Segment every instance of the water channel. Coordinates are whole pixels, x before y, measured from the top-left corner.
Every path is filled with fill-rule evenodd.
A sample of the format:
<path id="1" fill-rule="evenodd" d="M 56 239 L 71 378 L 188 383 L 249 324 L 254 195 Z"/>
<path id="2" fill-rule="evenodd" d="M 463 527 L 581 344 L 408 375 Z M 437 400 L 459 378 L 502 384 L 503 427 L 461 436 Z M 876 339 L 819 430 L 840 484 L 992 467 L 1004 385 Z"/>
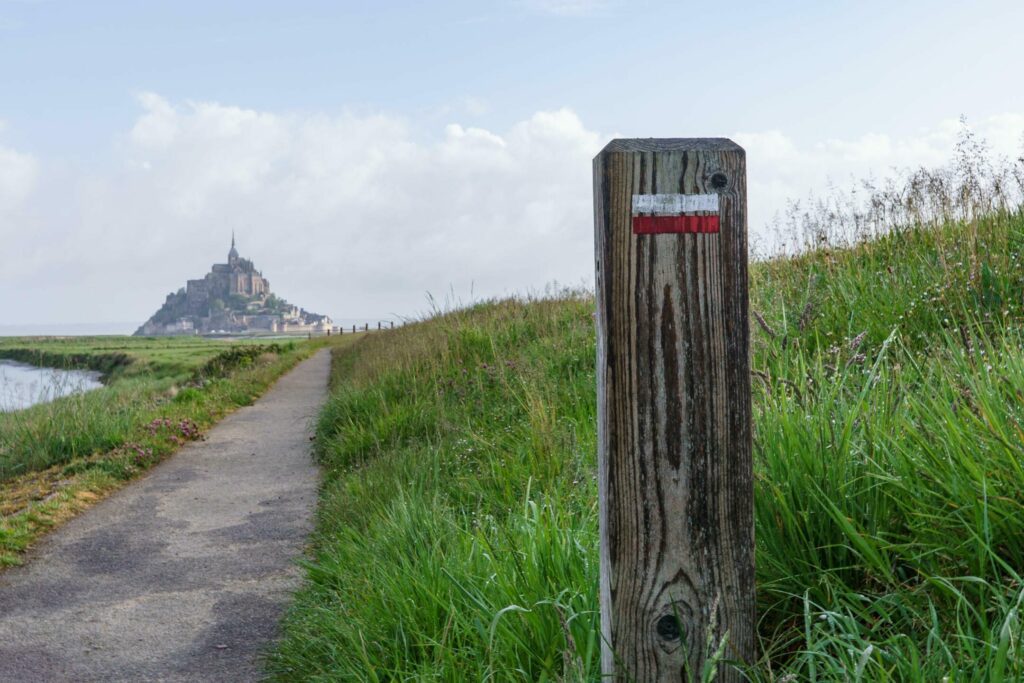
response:
<path id="1" fill-rule="evenodd" d="M 23 409 L 36 404 L 49 402 L 57 398 L 75 393 L 89 391 L 103 386 L 99 379 L 101 373 L 87 370 L 65 370 L 50 368 L 41 368 L 5 359 L 0 359 L 0 413 Z"/>

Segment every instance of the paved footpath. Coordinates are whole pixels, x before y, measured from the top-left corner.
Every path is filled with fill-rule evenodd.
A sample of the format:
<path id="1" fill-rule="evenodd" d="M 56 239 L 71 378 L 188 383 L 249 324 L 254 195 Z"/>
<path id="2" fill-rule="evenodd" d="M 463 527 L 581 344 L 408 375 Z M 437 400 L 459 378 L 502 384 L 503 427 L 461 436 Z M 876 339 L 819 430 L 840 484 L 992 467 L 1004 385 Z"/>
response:
<path id="1" fill-rule="evenodd" d="M 322 350 L 287 374 L 255 404 L 232 413 L 209 432 L 207 440 L 192 443 L 141 478 L 49 535 L 32 554 L 26 565 L 0 573 L 0 681 L 253 681 L 261 678 L 260 654 L 278 634 L 278 621 L 302 575 L 295 564 L 311 529 L 319 476 L 310 456 L 310 423 L 326 394 L 330 352 Z"/>

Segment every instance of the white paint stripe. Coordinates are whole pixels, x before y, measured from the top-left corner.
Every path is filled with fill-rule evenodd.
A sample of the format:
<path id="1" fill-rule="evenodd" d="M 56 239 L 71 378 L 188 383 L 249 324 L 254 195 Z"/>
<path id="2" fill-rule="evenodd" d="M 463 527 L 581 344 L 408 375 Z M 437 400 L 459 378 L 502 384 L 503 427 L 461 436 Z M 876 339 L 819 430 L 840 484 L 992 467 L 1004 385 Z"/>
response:
<path id="1" fill-rule="evenodd" d="M 698 194 L 694 195 L 674 194 L 633 194 L 632 199 L 632 215 L 640 214 L 660 216 L 674 216 L 687 213 L 702 212 L 719 212 L 719 194 Z"/>

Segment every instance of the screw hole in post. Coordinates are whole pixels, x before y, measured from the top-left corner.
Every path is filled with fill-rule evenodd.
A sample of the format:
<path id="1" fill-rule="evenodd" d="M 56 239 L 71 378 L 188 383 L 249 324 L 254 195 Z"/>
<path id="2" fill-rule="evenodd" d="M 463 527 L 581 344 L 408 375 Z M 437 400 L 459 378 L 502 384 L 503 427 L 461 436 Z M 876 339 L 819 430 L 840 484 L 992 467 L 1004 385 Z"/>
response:
<path id="1" fill-rule="evenodd" d="M 711 176 L 710 181 L 711 186 L 716 189 L 723 189 L 727 186 L 728 182 L 728 178 L 725 174 L 720 172 L 716 172 Z"/>
<path id="2" fill-rule="evenodd" d="M 667 641 L 675 641 L 680 639 L 682 635 L 681 626 L 678 618 L 673 615 L 665 615 L 657 620 L 655 627 L 658 636 Z"/>

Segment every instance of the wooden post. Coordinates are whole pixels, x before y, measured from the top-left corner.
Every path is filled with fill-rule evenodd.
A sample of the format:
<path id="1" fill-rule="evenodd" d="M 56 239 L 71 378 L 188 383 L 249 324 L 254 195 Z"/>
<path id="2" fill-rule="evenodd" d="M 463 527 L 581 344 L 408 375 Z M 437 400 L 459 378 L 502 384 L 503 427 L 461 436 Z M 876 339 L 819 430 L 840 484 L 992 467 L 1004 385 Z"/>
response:
<path id="1" fill-rule="evenodd" d="M 355 333 L 356 333 L 356 326 L 354 323 L 352 327 L 352 332 Z"/>
<path id="2" fill-rule="evenodd" d="M 600 502 L 600 589 L 603 673 L 617 680 L 645 681 L 698 681 L 710 652 L 727 636 L 724 659 L 750 663 L 755 655 L 754 537 L 749 350 L 745 151 L 728 139 L 629 139 L 612 141 L 594 160 L 597 322 L 598 454 Z M 719 664 L 717 682 L 745 681 L 734 666 Z"/>
<path id="3" fill-rule="evenodd" d="M 390 328 L 393 329 L 394 329 L 394 320 L 390 321 Z"/>
<path id="4" fill-rule="evenodd" d="M 364 326 L 364 331 L 368 332 L 369 328 L 368 323 L 365 323 Z"/>
<path id="5" fill-rule="evenodd" d="M 378 321 L 378 325 L 377 329 L 380 330 L 382 329 L 382 325 L 381 321 Z"/>

